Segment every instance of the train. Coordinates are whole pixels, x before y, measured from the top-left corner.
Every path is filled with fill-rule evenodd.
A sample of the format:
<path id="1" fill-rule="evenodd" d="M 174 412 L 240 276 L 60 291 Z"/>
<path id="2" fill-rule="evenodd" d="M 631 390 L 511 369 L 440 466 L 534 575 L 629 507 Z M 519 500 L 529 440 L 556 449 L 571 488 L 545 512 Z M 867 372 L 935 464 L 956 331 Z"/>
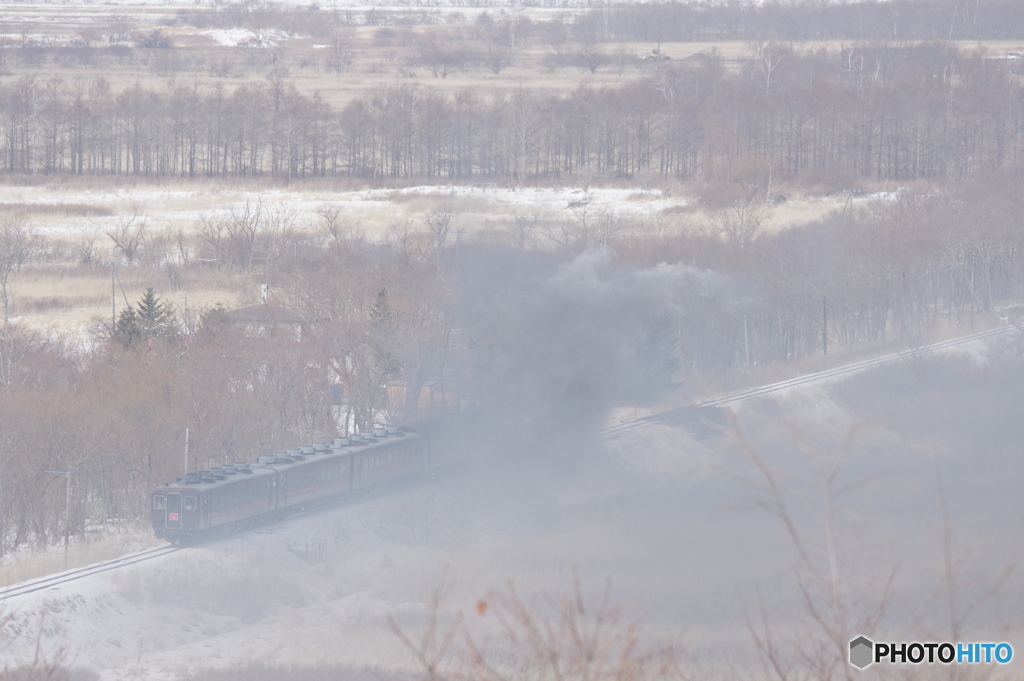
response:
<path id="1" fill-rule="evenodd" d="M 411 480 L 431 469 L 429 437 L 413 428 L 388 426 L 323 443 L 319 443 L 258 456 L 255 463 L 239 462 L 187 474 L 154 490 L 151 495 L 152 523 L 156 536 L 175 544 L 195 543 L 235 533 L 281 519 L 296 512 L 322 507 L 338 501 L 363 495 L 404 480 Z"/>

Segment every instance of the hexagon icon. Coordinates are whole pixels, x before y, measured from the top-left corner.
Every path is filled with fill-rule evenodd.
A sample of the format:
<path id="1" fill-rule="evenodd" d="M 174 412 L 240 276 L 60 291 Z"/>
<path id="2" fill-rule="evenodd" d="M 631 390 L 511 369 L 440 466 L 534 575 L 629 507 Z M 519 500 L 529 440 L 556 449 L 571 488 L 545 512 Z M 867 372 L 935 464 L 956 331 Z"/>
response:
<path id="1" fill-rule="evenodd" d="M 873 642 L 862 635 L 850 642 L 850 663 L 859 669 L 863 669 L 873 662 Z"/>

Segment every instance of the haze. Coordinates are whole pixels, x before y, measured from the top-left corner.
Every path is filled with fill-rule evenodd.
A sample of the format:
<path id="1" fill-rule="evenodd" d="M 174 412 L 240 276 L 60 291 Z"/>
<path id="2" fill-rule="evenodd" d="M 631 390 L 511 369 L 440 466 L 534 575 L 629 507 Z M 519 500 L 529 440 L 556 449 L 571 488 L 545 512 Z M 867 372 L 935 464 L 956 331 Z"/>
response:
<path id="1" fill-rule="evenodd" d="M 7 3 L 0 15 L 0 679 L 233 681 L 355 679 L 578 681 L 1018 678 L 1020 663 L 854 667 L 848 659 L 850 640 L 1004 642 L 1023 653 L 1021 560 L 1023 362 L 1024 8 L 953 0 L 787 3 L 232 4 L 171 2 Z M 431 452 L 425 470 L 368 494 L 345 494 L 325 508 L 35 591 L 26 582 L 167 544 L 154 536 L 150 492 L 180 476 L 389 425 L 420 431 Z M 742 391 L 798 377 L 808 378 L 750 396 Z"/>

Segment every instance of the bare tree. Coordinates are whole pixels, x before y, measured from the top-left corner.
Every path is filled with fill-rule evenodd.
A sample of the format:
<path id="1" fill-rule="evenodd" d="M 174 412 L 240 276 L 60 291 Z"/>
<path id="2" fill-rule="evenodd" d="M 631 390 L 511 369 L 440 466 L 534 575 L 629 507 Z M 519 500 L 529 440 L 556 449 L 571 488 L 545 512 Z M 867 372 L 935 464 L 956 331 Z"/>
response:
<path id="1" fill-rule="evenodd" d="M 450 205 L 445 204 L 434 211 L 423 213 L 423 219 L 427 226 L 432 238 L 435 247 L 439 249 L 443 247 L 451 230 L 451 224 L 456 214 Z"/>
<path id="2" fill-rule="evenodd" d="M 756 58 L 761 68 L 764 80 L 764 87 L 766 95 L 770 93 L 773 76 L 783 59 L 784 54 L 779 54 L 784 51 L 772 45 L 765 46 L 759 45 L 757 49 Z"/>
<path id="3" fill-rule="evenodd" d="M 513 57 L 513 49 L 511 44 L 500 40 L 486 40 L 483 57 L 486 65 L 494 74 L 499 74 L 506 67 L 510 65 Z"/>
<path id="4" fill-rule="evenodd" d="M 221 267 L 225 259 L 226 232 L 224 223 L 208 215 L 202 215 L 199 219 L 198 229 L 202 241 L 209 249 L 210 258 L 200 258 L 205 261 L 215 263 L 217 268 Z"/>
<path id="5" fill-rule="evenodd" d="M 599 67 L 605 64 L 608 59 L 607 55 L 598 43 L 591 41 L 584 41 L 579 44 L 576 52 L 576 56 L 581 66 L 588 69 L 593 75 Z"/>
<path id="6" fill-rule="evenodd" d="M 89 266 L 97 264 L 98 260 L 96 249 L 96 241 L 98 237 L 98 232 L 94 232 L 88 235 L 84 236 L 78 244 L 75 250 L 79 264 Z"/>
<path id="7" fill-rule="evenodd" d="M 454 46 L 453 41 L 450 37 L 440 36 L 434 31 L 430 31 L 417 37 L 415 44 L 419 57 L 419 62 L 427 68 L 435 78 L 446 78 L 451 69 L 461 67 L 465 58 L 462 52 Z"/>
<path id="8" fill-rule="evenodd" d="M 542 234 L 547 238 L 559 246 L 564 249 L 569 249 L 576 240 L 579 234 L 577 227 L 579 223 L 576 221 L 568 219 L 558 219 L 551 222 L 542 229 Z"/>
<path id="9" fill-rule="evenodd" d="M 247 197 L 243 206 L 237 209 L 232 209 L 225 226 L 227 231 L 231 252 L 229 257 L 240 271 L 246 272 L 250 271 L 253 265 L 255 254 L 255 246 L 257 235 L 263 227 L 265 209 L 262 195 L 258 195 L 254 201 Z"/>
<path id="10" fill-rule="evenodd" d="M 353 55 L 353 44 L 354 32 L 350 29 L 344 29 L 333 36 L 328 51 L 328 55 L 325 60 L 325 67 L 328 72 L 345 72 L 352 63 Z"/>
<path id="11" fill-rule="evenodd" d="M 768 216 L 768 211 L 763 205 L 742 201 L 717 211 L 711 218 L 718 230 L 737 251 L 744 251 L 748 249 Z"/>
<path id="12" fill-rule="evenodd" d="M 625 221 L 613 211 L 599 215 L 596 221 L 595 228 L 597 237 L 601 244 L 606 245 L 613 240 L 620 234 L 626 231 L 627 225 Z"/>
<path id="13" fill-rule="evenodd" d="M 413 227 L 413 221 L 407 218 L 405 219 L 396 219 L 389 223 L 387 227 L 389 241 L 397 246 L 403 255 L 408 255 L 410 247 L 412 243 Z"/>
<path id="14" fill-rule="evenodd" d="M 511 230 L 510 229 L 514 242 L 519 250 L 524 250 L 528 242 L 531 238 L 539 220 L 540 214 L 540 210 L 536 209 L 529 214 L 520 215 L 517 209 L 513 209 L 513 215 L 514 221 Z"/>
<path id="15" fill-rule="evenodd" d="M 146 217 L 137 206 L 133 206 L 133 212 L 131 217 L 120 217 L 116 228 L 105 232 L 114 243 L 117 249 L 121 251 L 129 265 L 133 264 L 139 249 L 144 245 L 144 234 L 147 222 Z"/>
<path id="16" fill-rule="evenodd" d="M 320 221 L 319 226 L 330 247 L 335 248 L 341 248 L 362 241 L 363 233 L 359 224 L 353 224 L 344 217 L 340 204 L 323 202 L 316 211 Z"/>
<path id="17" fill-rule="evenodd" d="M 443 605 L 452 588 L 445 573 L 425 606 L 429 617 L 425 631 L 418 635 L 407 633 L 391 615 L 387 619 L 390 629 L 414 657 L 419 668 L 414 678 L 424 681 L 442 681 L 466 676 L 491 681 L 510 678 L 508 669 L 515 669 L 523 678 L 590 679 L 616 679 L 634 681 L 657 681 L 682 677 L 679 652 L 671 642 L 657 643 L 644 636 L 640 623 L 625 616 L 623 608 L 612 602 L 610 582 L 598 600 L 585 598 L 578 574 L 574 570 L 573 588 L 562 593 L 543 595 L 539 598 L 524 598 L 510 580 L 504 589 L 492 589 L 476 603 L 473 614 L 453 613 Z M 468 617 L 490 619 L 498 629 L 497 643 L 475 634 L 475 627 L 466 622 Z"/>
<path id="18" fill-rule="evenodd" d="M 0 218 L 0 297 L 3 301 L 5 325 L 9 320 L 10 284 L 9 278 L 12 272 L 21 268 L 31 257 L 36 247 L 36 236 L 23 217 L 13 218 Z"/>
<path id="19" fill-rule="evenodd" d="M 130 42 L 135 26 L 129 17 L 124 15 L 119 15 L 111 18 L 106 28 L 106 35 L 107 39 L 110 44 L 118 44 Z"/>

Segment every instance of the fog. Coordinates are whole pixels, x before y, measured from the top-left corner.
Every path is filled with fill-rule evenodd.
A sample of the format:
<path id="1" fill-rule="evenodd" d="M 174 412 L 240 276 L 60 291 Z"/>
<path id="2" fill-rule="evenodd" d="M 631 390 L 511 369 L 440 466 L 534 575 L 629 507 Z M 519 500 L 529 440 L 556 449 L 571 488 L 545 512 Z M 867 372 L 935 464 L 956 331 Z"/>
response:
<path id="1" fill-rule="evenodd" d="M 5 4 L 0 50 L 0 584 L 9 585 L 155 546 L 152 491 L 183 474 L 394 425 L 422 435 L 410 460 L 426 469 L 387 485 L 350 489 L 328 508 L 299 513 L 90 577 L 0 601 L 0 679 L 58 681 L 321 681 L 327 679 L 418 681 L 803 681 L 1018 678 L 1020 664 L 855 668 L 849 641 L 1011 642 L 1024 655 L 1022 628 L 1024 309 L 1024 108 L 1024 4 L 949 0 L 837 2 L 538 3 L 339 6 L 133 1 L 111 5 Z M 896 352 L 900 359 L 709 408 L 710 399 Z M 927 344 L 994 329 L 1006 332 L 936 351 Z"/>
<path id="2" fill-rule="evenodd" d="M 485 647 L 488 664 L 515 666 L 516 611 L 557 630 L 565 625 L 564 598 L 583 627 L 609 621 L 635 623 L 640 652 L 670 640 L 673 662 L 687 674 L 709 678 L 778 678 L 765 657 L 795 674 L 843 678 L 847 641 L 862 633 L 880 640 L 1017 640 L 1024 597 L 1018 572 L 1022 519 L 1020 451 L 1023 347 L 1017 331 L 960 349 L 917 354 L 888 365 L 695 413 L 678 412 L 602 436 L 615 408 L 635 404 L 635 413 L 654 412 L 690 398 L 671 336 L 699 315 L 731 314 L 748 299 L 731 276 L 678 263 L 643 267 L 618 261 L 610 249 L 594 248 L 569 257 L 479 247 L 463 251 L 449 272 L 457 284 L 448 303 L 466 346 L 464 394 L 473 405 L 428 427 L 442 476 L 194 548 L 59 593 L 44 593 L 5 614 L 6 649 L 23 661 L 37 640 L 60 662 L 113 679 L 132 669 L 146 679 L 170 674 L 226 674 L 253 660 L 277 670 L 312 666 L 326 673 L 418 676 L 426 672 L 409 649 L 428 644 L 453 679 L 480 662 Z M 620 608 L 616 620 L 600 620 L 602 601 Z M 607 647 L 634 636 L 612 627 Z M 450 642 L 438 650 L 438 627 L 452 634 Z M 645 667 L 643 678 L 666 676 Z"/>

